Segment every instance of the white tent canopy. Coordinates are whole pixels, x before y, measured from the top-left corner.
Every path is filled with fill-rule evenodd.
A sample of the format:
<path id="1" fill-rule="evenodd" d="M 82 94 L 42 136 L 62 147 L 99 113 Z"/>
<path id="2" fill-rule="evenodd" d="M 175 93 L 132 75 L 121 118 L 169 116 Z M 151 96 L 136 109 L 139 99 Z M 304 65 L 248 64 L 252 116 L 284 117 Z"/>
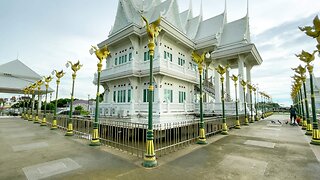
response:
<path id="1" fill-rule="evenodd" d="M 23 94 L 23 88 L 24 88 L 37 81 L 38 80 L 43 78 L 27 66 L 17 59 L 4 64 L 0 65 L 0 93 L 6 93 Z M 44 84 L 41 88 L 41 94 L 45 94 L 45 86 Z M 49 93 L 53 92 L 54 91 L 50 88 L 49 87 L 48 92 Z M 37 92 L 37 89 L 34 90 Z"/>

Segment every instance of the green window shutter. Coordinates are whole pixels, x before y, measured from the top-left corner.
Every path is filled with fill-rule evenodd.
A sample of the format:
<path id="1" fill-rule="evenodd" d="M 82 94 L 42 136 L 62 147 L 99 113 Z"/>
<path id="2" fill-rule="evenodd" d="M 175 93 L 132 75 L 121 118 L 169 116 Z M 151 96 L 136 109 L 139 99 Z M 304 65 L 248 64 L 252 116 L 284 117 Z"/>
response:
<path id="1" fill-rule="evenodd" d="M 129 53 L 129 61 L 131 61 L 132 57 L 132 53 Z"/>
<path id="2" fill-rule="evenodd" d="M 131 89 L 128 89 L 128 102 L 131 102 Z"/>
<path id="3" fill-rule="evenodd" d="M 117 65 L 118 58 L 115 58 L 115 65 Z"/>
<path id="4" fill-rule="evenodd" d="M 126 90 L 123 90 L 123 102 L 126 102 Z"/>
<path id="5" fill-rule="evenodd" d="M 143 91 L 143 102 L 147 102 L 147 93 L 145 88 Z"/>
<path id="6" fill-rule="evenodd" d="M 117 96 L 117 103 L 121 102 L 120 101 L 120 91 L 118 91 Z"/>
<path id="7" fill-rule="evenodd" d="M 116 91 L 113 91 L 113 102 L 116 102 Z"/>

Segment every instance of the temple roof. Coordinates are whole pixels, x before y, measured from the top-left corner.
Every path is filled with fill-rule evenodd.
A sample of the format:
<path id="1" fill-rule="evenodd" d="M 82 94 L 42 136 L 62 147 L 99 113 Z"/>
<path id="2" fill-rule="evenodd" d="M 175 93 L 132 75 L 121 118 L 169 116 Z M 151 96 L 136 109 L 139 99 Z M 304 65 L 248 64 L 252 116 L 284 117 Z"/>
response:
<path id="1" fill-rule="evenodd" d="M 226 45 L 244 41 L 245 39 L 249 44 L 250 42 L 250 37 L 248 23 L 248 18 L 247 16 L 243 18 L 229 23 L 225 24 L 222 34 L 221 41 L 219 45 L 220 46 L 224 46 Z"/>
<path id="2" fill-rule="evenodd" d="M 181 12 L 179 12 L 179 8 L 177 0 L 163 0 L 165 1 L 157 0 L 119 0 L 117 13 L 113 28 L 110 30 L 109 38 L 133 24 L 137 25 L 139 27 L 143 27 L 144 23 L 141 18 L 142 14 L 151 22 L 155 21 L 160 16 L 163 18 L 177 30 L 184 34 L 187 38 L 195 43 L 201 43 L 201 41 L 215 40 L 216 44 L 212 45 L 219 46 L 223 46 L 234 43 L 241 42 L 245 39 L 250 44 L 250 36 L 248 14 L 245 17 L 235 21 L 227 23 L 227 14 L 225 8 L 224 12 L 214 17 L 204 20 L 202 16 L 202 7 L 200 7 L 200 14 L 194 17 L 191 0 L 188 9 Z"/>

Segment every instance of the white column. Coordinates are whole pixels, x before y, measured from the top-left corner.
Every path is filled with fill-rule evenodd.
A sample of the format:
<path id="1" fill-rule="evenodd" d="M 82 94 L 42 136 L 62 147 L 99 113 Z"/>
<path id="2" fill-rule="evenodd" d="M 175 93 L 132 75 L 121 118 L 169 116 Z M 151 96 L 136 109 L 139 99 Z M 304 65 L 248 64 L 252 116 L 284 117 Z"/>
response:
<path id="1" fill-rule="evenodd" d="M 226 97 L 228 101 L 229 100 L 231 99 L 227 98 L 230 97 L 230 72 L 228 69 L 226 72 L 226 78 L 225 76 L 226 80 L 226 83 L 225 81 L 226 85 L 226 92 L 228 96 Z"/>
<path id="2" fill-rule="evenodd" d="M 238 90 L 239 94 L 238 92 L 239 98 L 239 105 L 240 109 L 243 109 L 244 97 L 243 87 L 241 85 L 241 80 L 244 79 L 244 60 L 243 56 L 239 56 L 238 63 L 238 73 L 240 76 L 238 84 Z"/>
<path id="3" fill-rule="evenodd" d="M 252 83 L 251 78 L 251 72 L 252 66 L 248 66 L 247 64 L 246 71 L 246 78 L 247 82 L 248 82 Z M 250 97 L 250 93 L 248 89 L 247 93 L 246 97 L 247 95 L 247 100 L 248 104 L 251 104 Z"/>
<path id="4" fill-rule="evenodd" d="M 214 76 L 215 92 L 215 103 L 221 103 L 221 96 L 220 81 L 220 76 L 218 72 L 216 71 L 213 72 L 215 73 Z"/>
<path id="5" fill-rule="evenodd" d="M 39 99 L 41 100 L 38 102 L 38 106 L 37 109 L 38 107 L 40 112 L 41 112 L 42 100 L 42 96 L 41 94 Z"/>

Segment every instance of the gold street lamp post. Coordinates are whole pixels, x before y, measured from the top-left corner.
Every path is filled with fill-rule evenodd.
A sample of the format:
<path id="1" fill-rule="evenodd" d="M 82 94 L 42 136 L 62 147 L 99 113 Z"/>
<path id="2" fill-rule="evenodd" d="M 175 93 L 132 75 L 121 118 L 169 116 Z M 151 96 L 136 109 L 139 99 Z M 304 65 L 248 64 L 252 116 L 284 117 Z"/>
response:
<path id="1" fill-rule="evenodd" d="M 55 105 L 54 114 L 51 130 L 56 130 L 58 128 L 57 123 L 57 109 L 58 93 L 59 88 L 60 80 L 64 75 L 66 73 L 62 71 L 64 70 L 59 71 L 59 72 L 55 70 L 52 73 L 53 76 L 55 73 L 56 77 L 56 92 Z"/>
<path id="2" fill-rule="evenodd" d="M 299 91 L 300 93 L 301 85 L 300 78 L 299 78 L 295 76 L 292 78 L 295 80 L 292 86 L 292 90 L 291 94 L 292 100 L 294 104 L 294 106 L 296 106 L 298 110 L 298 116 L 299 118 L 302 117 L 301 106 L 300 96 Z"/>
<path id="3" fill-rule="evenodd" d="M 23 107 L 22 118 L 25 119 L 26 111 L 25 112 L 26 108 L 25 110 L 26 106 L 25 100 L 26 101 L 27 88 L 26 87 L 22 89 L 23 93 L 24 93 L 24 97 L 22 98 L 23 100 Z"/>
<path id="4" fill-rule="evenodd" d="M 202 79 L 203 67 L 203 63 L 205 59 L 205 55 L 206 53 L 204 52 L 200 55 L 193 51 L 191 55 L 193 60 L 193 61 L 197 63 L 199 75 L 200 91 L 200 103 L 199 101 L 200 109 L 200 116 L 199 131 L 199 135 L 198 139 L 197 144 L 207 144 L 206 137 L 205 129 L 204 128 L 203 111 L 203 100 L 202 83 Z"/>
<path id="5" fill-rule="evenodd" d="M 311 135 L 312 133 L 312 128 L 309 115 L 308 104 L 306 89 L 306 84 L 305 86 L 306 78 L 306 74 L 305 76 L 306 70 L 306 69 L 300 65 L 297 68 L 293 68 L 293 69 L 298 75 L 302 82 L 303 88 L 303 92 L 302 94 L 302 88 L 301 91 L 302 106 L 303 106 L 302 110 L 304 111 L 304 109 L 306 110 L 303 117 L 302 128 L 303 130 L 307 130 L 308 134 Z M 307 128 L 309 127 L 309 133 L 307 129 Z M 303 101 L 304 99 L 304 103 L 303 105 Z"/>
<path id="6" fill-rule="evenodd" d="M 47 111 L 46 113 L 47 109 L 46 110 L 47 106 L 47 96 L 48 92 L 49 84 L 52 80 L 53 79 L 52 76 L 46 76 L 48 77 L 44 77 L 46 90 L 45 98 L 44 109 L 44 115 L 43 119 L 41 123 L 41 126 L 45 126 L 47 125 L 46 120 L 46 115 Z"/>
<path id="7" fill-rule="evenodd" d="M 222 130 L 221 134 L 226 135 L 228 135 L 228 128 L 226 123 L 225 106 L 224 88 L 224 76 L 223 76 L 226 72 L 229 67 L 228 66 L 228 65 L 225 67 L 221 65 L 219 65 L 216 69 L 216 71 L 220 74 L 221 88 L 221 94 L 222 110 L 222 115 L 223 115 L 222 119 L 223 121 Z"/>
<path id="8" fill-rule="evenodd" d="M 34 122 L 35 123 L 39 123 L 39 117 L 41 109 L 40 104 L 41 99 L 40 98 L 41 90 L 41 86 L 42 86 L 44 82 L 40 79 L 40 80 L 37 81 L 36 84 L 37 82 L 38 94 L 38 102 L 36 116 Z"/>
<path id="9" fill-rule="evenodd" d="M 31 90 L 29 85 L 27 88 L 26 86 L 27 94 L 27 98 L 28 96 L 27 102 L 26 115 L 25 120 L 28 120 L 29 122 L 30 112 L 30 96 Z"/>
<path id="10" fill-rule="evenodd" d="M 253 109 L 252 94 L 253 87 L 248 81 L 247 84 L 249 91 L 250 105 L 250 113 L 251 111 L 250 116 L 250 123 L 254 123 L 253 113 Z"/>
<path id="11" fill-rule="evenodd" d="M 97 80 L 97 88 L 96 101 L 95 114 L 95 118 L 93 126 L 93 132 L 91 141 L 90 146 L 100 146 L 101 144 L 100 142 L 98 129 L 99 121 L 98 117 L 99 115 L 99 99 L 100 95 L 99 91 L 100 83 L 100 76 L 102 69 L 102 61 L 107 58 L 110 54 L 110 52 L 107 47 L 108 46 L 105 46 L 99 49 L 97 47 L 93 46 L 92 45 L 92 49 L 90 51 L 91 56 L 94 52 L 99 61 L 97 65 L 97 71 L 98 75 Z"/>
<path id="12" fill-rule="evenodd" d="M 67 69 L 68 68 L 70 64 L 71 68 L 72 72 L 73 70 L 72 79 L 72 89 L 71 96 L 70 109 L 68 118 L 67 123 L 67 134 L 66 132 L 65 136 L 72 136 L 74 135 L 73 130 L 72 118 L 73 112 L 73 108 L 74 92 L 74 86 L 76 77 L 76 73 L 82 66 L 81 64 L 80 66 L 80 61 L 74 64 L 70 61 L 68 61 L 66 65 Z"/>
<path id="13" fill-rule="evenodd" d="M 37 86 L 37 84 L 35 83 L 30 86 L 31 92 L 31 97 L 32 95 L 31 102 L 31 113 L 29 117 L 29 121 L 33 121 L 33 113 L 34 103 L 35 89 Z"/>
<path id="14" fill-rule="evenodd" d="M 247 114 L 247 110 L 246 97 L 246 89 L 247 83 L 243 80 L 241 80 L 241 84 L 243 88 L 243 92 L 244 100 L 243 105 L 244 103 L 244 109 L 245 121 L 244 125 L 247 126 L 249 126 L 249 123 Z"/>
<path id="15" fill-rule="evenodd" d="M 235 125 L 236 123 L 235 129 L 241 129 L 239 117 L 238 110 L 238 103 L 237 90 L 237 86 L 238 76 L 232 75 L 231 78 L 234 82 L 235 90 L 235 99 L 236 115 L 236 121 Z"/>
<path id="16" fill-rule="evenodd" d="M 28 105 L 29 95 L 29 91 L 28 87 L 26 87 L 24 88 L 25 98 L 25 104 L 24 119 L 27 120 L 28 120 Z"/>
<path id="17" fill-rule="evenodd" d="M 255 99 L 254 107 L 255 109 L 255 121 L 259 121 L 258 112 L 257 98 L 258 88 L 257 87 L 253 87 L 253 91 L 255 96 L 254 100 Z"/>
<path id="18" fill-rule="evenodd" d="M 320 145 L 320 132 L 318 128 L 318 121 L 316 116 L 315 99 L 313 80 L 313 65 L 311 65 L 311 62 L 314 61 L 315 57 L 316 56 L 314 56 L 317 51 L 316 50 L 312 52 L 314 53 L 309 53 L 305 51 L 303 51 L 298 55 L 296 55 L 299 59 L 307 64 L 306 66 L 309 73 L 310 82 L 311 96 L 312 117 L 313 121 L 312 128 L 313 128 L 312 133 L 312 139 L 310 143 L 316 145 Z"/>
<path id="19" fill-rule="evenodd" d="M 160 17 L 154 22 L 149 24 L 148 20 L 144 17 L 142 15 L 142 18 L 146 24 L 146 30 L 148 37 L 148 45 L 150 57 L 150 74 L 149 78 L 148 99 L 148 129 L 147 134 L 146 153 L 144 159 L 143 166 L 146 167 L 153 167 L 157 166 L 157 163 L 154 149 L 154 145 L 153 124 L 153 95 L 154 91 L 153 80 L 153 61 L 155 45 L 155 40 L 159 34 L 161 30 L 159 26 L 161 21 L 161 17 Z"/>

